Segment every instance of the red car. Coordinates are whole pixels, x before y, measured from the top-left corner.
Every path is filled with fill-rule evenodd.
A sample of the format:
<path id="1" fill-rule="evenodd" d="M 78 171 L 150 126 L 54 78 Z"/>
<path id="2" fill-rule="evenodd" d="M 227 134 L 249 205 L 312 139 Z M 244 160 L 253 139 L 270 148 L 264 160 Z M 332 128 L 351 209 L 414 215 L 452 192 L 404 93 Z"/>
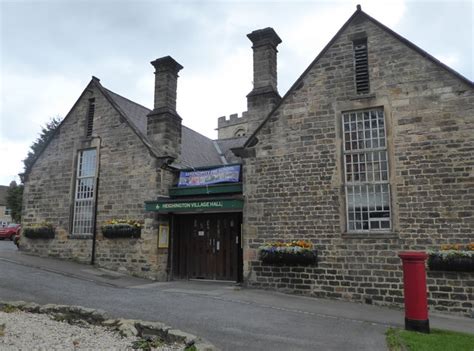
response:
<path id="1" fill-rule="evenodd" d="M 20 234 L 21 226 L 20 224 L 16 224 L 12 223 L 2 228 L 0 226 L 0 240 L 7 238 L 14 241 L 14 237 L 19 235 Z"/>

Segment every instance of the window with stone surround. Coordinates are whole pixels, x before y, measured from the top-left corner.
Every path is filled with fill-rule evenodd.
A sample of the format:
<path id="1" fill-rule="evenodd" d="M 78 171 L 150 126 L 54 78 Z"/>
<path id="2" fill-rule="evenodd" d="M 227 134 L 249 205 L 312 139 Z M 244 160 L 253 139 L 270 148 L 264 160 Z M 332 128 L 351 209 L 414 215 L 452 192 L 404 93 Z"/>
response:
<path id="1" fill-rule="evenodd" d="M 236 137 L 241 137 L 246 135 L 246 133 L 244 129 L 240 128 L 234 133 L 235 138 Z"/>
<path id="2" fill-rule="evenodd" d="M 72 235 L 89 235 L 93 234 L 95 201 L 96 173 L 96 149 L 79 150 L 77 166 L 75 191 L 74 208 L 72 230 Z"/>
<path id="3" fill-rule="evenodd" d="M 391 229 L 390 189 L 388 163 L 388 156 L 386 140 L 386 132 L 384 112 L 382 108 L 361 111 L 346 112 L 342 114 L 343 136 L 343 153 L 345 177 L 346 219 L 348 232 L 363 232 L 386 231 Z"/>

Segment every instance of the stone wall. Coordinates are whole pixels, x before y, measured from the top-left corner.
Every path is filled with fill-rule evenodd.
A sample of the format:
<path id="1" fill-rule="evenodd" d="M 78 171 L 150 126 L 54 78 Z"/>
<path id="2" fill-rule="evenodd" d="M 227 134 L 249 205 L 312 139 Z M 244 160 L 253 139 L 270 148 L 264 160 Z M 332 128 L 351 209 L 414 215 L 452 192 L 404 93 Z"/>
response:
<path id="1" fill-rule="evenodd" d="M 12 220 L 11 215 L 7 214 L 9 215 L 6 214 L 7 207 L 4 205 L 0 205 L 0 223 L 4 222 L 8 223 L 12 222 Z"/>
<path id="2" fill-rule="evenodd" d="M 116 270 L 122 270 L 135 275 L 155 279 L 164 279 L 166 275 L 167 252 L 159 252 L 157 246 L 157 220 L 152 216 L 147 218 L 144 209 L 144 201 L 156 198 L 161 192 L 168 188 L 168 184 L 162 184 L 162 179 L 170 182 L 170 176 L 160 174 L 165 171 L 157 169 L 157 163 L 142 142 L 94 84 L 91 84 L 68 115 L 58 132 L 38 159 L 31 171 L 25 185 L 23 225 L 45 221 L 52 223 L 56 229 L 56 238 L 52 240 L 32 240 L 22 237 L 22 249 L 40 255 L 48 255 L 87 263 L 91 262 L 92 236 L 71 236 L 76 163 L 78 150 L 88 147 L 96 147 L 99 160 L 99 168 L 97 193 L 96 262 L 98 266 Z M 103 237 L 100 228 L 106 221 L 115 218 L 135 219 L 145 223 L 140 239 L 108 239 Z M 95 97 L 95 112 L 93 133 L 91 138 L 85 138 L 86 118 L 89 99 Z"/>
<path id="3" fill-rule="evenodd" d="M 230 115 L 228 120 L 225 116 L 218 118 L 218 125 L 217 129 L 218 135 L 218 139 L 225 139 L 237 137 L 236 133 L 241 134 L 240 131 L 243 131 L 244 135 L 248 135 L 248 112 L 243 112 L 241 117 L 237 115 L 239 114 L 234 114 Z"/>
<path id="4" fill-rule="evenodd" d="M 372 22 L 359 16 L 343 30 L 327 51 L 311 68 L 257 135 L 258 143 L 244 160 L 244 193 L 246 200 L 244 211 L 244 278 L 249 285 L 317 296 L 402 306 L 402 278 L 401 263 L 397 255 L 401 250 L 423 250 L 434 249 L 445 243 L 467 243 L 474 240 L 474 172 L 472 167 L 474 154 L 474 92 L 472 86 L 426 58 Z M 352 234 L 346 232 L 344 181 L 342 153 L 341 112 L 383 107 L 386 119 L 391 193 L 392 230 L 388 233 Z M 473 273 L 439 273 L 429 272 L 430 305 L 433 309 L 468 315 L 473 311 Z M 319 251 L 320 261 L 318 268 L 274 268 L 261 265 L 257 255 L 258 247 L 266 241 L 304 239 L 311 241 Z M 367 35 L 371 94 L 357 97 L 355 90 L 352 39 Z"/>

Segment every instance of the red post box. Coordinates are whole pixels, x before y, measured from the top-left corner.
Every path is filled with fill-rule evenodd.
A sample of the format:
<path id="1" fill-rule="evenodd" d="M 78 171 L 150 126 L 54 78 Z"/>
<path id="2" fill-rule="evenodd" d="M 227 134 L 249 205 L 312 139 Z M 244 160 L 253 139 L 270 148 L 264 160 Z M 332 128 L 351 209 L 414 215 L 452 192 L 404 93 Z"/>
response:
<path id="1" fill-rule="evenodd" d="M 428 315 L 427 292 L 425 262 L 428 256 L 425 252 L 402 252 L 398 254 L 402 261 L 403 265 L 404 285 L 405 319 L 405 329 L 420 332 L 429 333 L 430 331 Z"/>

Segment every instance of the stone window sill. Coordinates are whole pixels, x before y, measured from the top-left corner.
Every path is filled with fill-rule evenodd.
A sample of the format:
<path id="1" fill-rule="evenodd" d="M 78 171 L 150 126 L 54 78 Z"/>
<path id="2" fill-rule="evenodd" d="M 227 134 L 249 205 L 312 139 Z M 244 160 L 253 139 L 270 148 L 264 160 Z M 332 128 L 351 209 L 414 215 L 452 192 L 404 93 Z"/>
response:
<path id="1" fill-rule="evenodd" d="M 350 100 L 361 100 L 375 98 L 376 96 L 376 94 L 374 93 L 368 93 L 370 94 L 365 94 L 357 95 L 350 97 Z"/>
<path id="2" fill-rule="evenodd" d="M 395 232 L 382 232 L 360 233 L 351 233 L 345 232 L 340 236 L 345 239 L 382 239 L 398 239 L 399 238 L 399 234 Z"/>
<path id="3" fill-rule="evenodd" d="M 72 235 L 74 234 L 69 234 L 68 237 L 68 239 L 75 240 L 83 240 L 92 239 L 93 237 L 93 235 L 89 234 L 78 234 Z"/>

